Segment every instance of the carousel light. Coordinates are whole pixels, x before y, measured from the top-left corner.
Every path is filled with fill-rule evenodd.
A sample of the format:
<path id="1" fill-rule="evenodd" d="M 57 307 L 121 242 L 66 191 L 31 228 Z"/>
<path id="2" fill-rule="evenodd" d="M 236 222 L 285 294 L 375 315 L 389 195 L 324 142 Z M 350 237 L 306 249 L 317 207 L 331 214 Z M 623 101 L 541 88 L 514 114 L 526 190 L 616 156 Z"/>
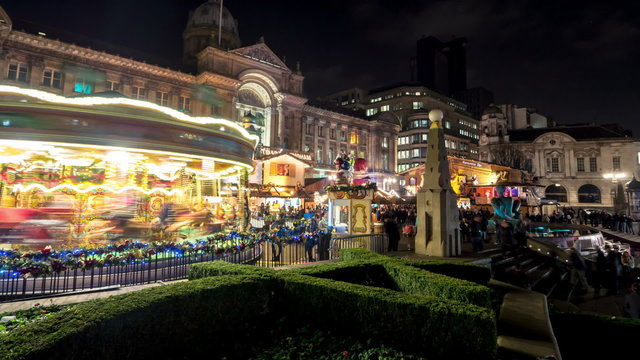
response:
<path id="1" fill-rule="evenodd" d="M 39 90 L 28 89 L 7 85 L 0 85 L 0 92 L 9 93 L 13 93 L 32 97 L 44 101 L 62 104 L 87 106 L 104 105 L 123 105 L 153 110 L 158 111 L 179 120 L 202 125 L 216 125 L 218 124 L 231 127 L 238 131 L 244 138 L 255 142 L 259 141 L 259 136 L 250 134 L 248 131 L 238 124 L 229 120 L 217 118 L 205 117 L 193 117 L 177 110 L 146 101 L 126 98 L 109 98 L 94 96 L 68 98 L 55 94 Z M 221 127 L 222 131 L 225 127 Z"/>
<path id="2" fill-rule="evenodd" d="M 164 151 L 144 149 L 135 149 L 115 146 L 95 145 L 53 142 L 38 142 L 23 140 L 0 140 L 0 146 L 6 146 L 29 150 L 56 150 L 55 146 L 72 147 L 76 147 L 85 148 L 89 146 L 93 149 L 109 150 L 116 151 L 135 151 L 139 153 L 144 153 L 164 155 L 188 156 L 195 159 L 217 161 L 234 165 L 242 169 L 246 169 L 248 171 L 253 171 L 253 166 L 245 164 L 232 160 L 208 157 L 197 155 L 189 155 L 178 153 Z"/>
<path id="3" fill-rule="evenodd" d="M 136 186 L 128 186 L 117 188 L 109 186 L 97 185 L 93 184 L 83 189 L 83 185 L 88 185 L 87 183 L 74 185 L 72 184 L 62 184 L 51 188 L 47 188 L 40 184 L 33 183 L 26 186 L 19 184 L 11 187 L 13 191 L 21 191 L 26 192 L 34 189 L 38 189 L 46 193 L 49 193 L 63 189 L 70 189 L 78 193 L 87 193 L 101 189 L 110 192 L 118 194 L 131 190 L 143 193 L 147 195 L 158 192 L 161 192 L 168 196 L 176 194 L 181 194 L 183 191 L 179 189 L 168 190 L 163 188 L 154 188 L 149 190 Z"/>

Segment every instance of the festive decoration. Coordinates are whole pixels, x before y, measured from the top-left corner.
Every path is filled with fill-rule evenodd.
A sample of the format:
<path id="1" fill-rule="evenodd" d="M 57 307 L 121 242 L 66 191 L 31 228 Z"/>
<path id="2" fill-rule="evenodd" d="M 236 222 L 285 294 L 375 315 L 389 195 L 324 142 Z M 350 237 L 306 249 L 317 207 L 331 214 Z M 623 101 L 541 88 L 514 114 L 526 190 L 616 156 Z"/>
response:
<path id="1" fill-rule="evenodd" d="M 349 185 L 353 176 L 353 169 L 354 159 L 352 155 L 348 154 L 343 151 L 334 161 L 336 168 L 337 172 L 336 177 L 336 184 L 345 184 Z"/>
<path id="2" fill-rule="evenodd" d="M 290 244 L 303 244 L 310 247 L 319 242 L 320 238 L 327 236 L 330 232 L 320 231 L 313 227 L 309 220 L 300 220 L 293 223 L 293 228 L 279 227 L 276 222 L 270 231 L 263 231 L 255 229 L 243 233 L 237 232 L 216 233 L 189 241 L 179 242 L 149 243 L 127 240 L 121 243 L 98 247 L 82 247 L 70 249 L 53 250 L 50 246 L 38 251 L 0 250 L 0 275 L 9 271 L 9 277 L 35 277 L 59 273 L 69 270 L 89 270 L 106 266 L 118 266 L 162 260 L 169 258 L 185 256 L 185 253 L 219 254 L 218 255 L 239 253 L 247 248 L 266 242 L 283 246 Z"/>

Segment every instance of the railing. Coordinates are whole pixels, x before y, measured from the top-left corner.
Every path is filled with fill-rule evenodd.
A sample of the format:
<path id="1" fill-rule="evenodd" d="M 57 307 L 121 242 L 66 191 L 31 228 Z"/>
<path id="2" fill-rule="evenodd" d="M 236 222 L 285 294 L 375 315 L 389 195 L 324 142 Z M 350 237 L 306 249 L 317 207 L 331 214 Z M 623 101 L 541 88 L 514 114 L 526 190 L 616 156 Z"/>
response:
<path id="1" fill-rule="evenodd" d="M 187 250 L 181 253 L 169 252 L 159 252 L 141 259 L 134 260 L 124 265 L 104 265 L 81 269 L 77 268 L 36 276 L 22 276 L 17 271 L 7 270 L 0 270 L 0 303 L 25 298 L 42 297 L 79 291 L 119 286 L 128 286 L 183 279 L 187 278 L 190 264 L 219 260 L 241 264 L 249 264 L 265 267 L 277 267 L 333 259 L 337 258 L 339 249 L 344 248 L 365 248 L 378 253 L 384 253 L 387 248 L 387 239 L 385 234 L 372 234 L 329 238 L 325 237 L 313 243 L 298 242 L 294 243 L 278 242 L 263 242 L 235 253 L 226 253 L 208 252 L 201 250 Z"/>
<path id="2" fill-rule="evenodd" d="M 209 253 L 199 250 L 188 250 L 181 253 L 160 253 L 130 262 L 125 265 L 104 265 L 81 269 L 71 269 L 38 276 L 21 276 L 17 271 L 5 270 L 0 270 L 0 302 L 23 298 L 39 297 L 85 290 L 117 286 L 126 286 L 139 285 L 163 281 L 183 279 L 187 277 L 190 264 L 201 262 L 220 260 L 236 263 L 255 264 L 261 256 L 262 247 L 258 246 L 244 248 L 241 252 L 227 254 Z"/>
<path id="3" fill-rule="evenodd" d="M 329 249 L 329 259 L 334 259 L 339 257 L 339 250 L 346 248 L 365 248 L 376 253 L 383 253 L 387 251 L 388 245 L 388 239 L 386 234 L 367 234 L 365 235 L 356 235 L 337 237 L 332 237 Z"/>

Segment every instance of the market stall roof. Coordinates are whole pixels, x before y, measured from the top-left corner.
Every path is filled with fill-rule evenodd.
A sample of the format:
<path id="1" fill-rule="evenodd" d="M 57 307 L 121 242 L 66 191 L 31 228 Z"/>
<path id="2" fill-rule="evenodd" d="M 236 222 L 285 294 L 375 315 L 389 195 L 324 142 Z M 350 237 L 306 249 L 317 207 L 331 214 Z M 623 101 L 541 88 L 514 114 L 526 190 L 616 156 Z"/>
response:
<path id="1" fill-rule="evenodd" d="M 503 182 L 505 183 L 491 184 L 486 184 L 470 185 L 466 185 L 467 187 L 476 188 L 483 187 L 504 186 L 509 186 L 513 187 L 514 186 L 535 187 L 544 187 L 546 186 L 539 184 L 527 183 L 507 182 Z"/>

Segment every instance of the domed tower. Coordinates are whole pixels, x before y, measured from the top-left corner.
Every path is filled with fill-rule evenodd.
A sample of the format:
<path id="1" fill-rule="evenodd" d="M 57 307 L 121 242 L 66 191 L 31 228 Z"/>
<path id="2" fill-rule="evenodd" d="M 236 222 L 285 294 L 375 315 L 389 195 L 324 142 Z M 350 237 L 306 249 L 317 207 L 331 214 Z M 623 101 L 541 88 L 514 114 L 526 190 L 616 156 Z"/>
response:
<path id="1" fill-rule="evenodd" d="M 195 65 L 196 61 L 196 55 L 205 48 L 209 46 L 215 47 L 224 50 L 239 48 L 241 44 L 238 32 L 238 24 L 227 8 L 222 6 L 221 0 L 209 0 L 190 13 L 186 28 L 183 33 L 183 52 L 185 64 Z"/>

